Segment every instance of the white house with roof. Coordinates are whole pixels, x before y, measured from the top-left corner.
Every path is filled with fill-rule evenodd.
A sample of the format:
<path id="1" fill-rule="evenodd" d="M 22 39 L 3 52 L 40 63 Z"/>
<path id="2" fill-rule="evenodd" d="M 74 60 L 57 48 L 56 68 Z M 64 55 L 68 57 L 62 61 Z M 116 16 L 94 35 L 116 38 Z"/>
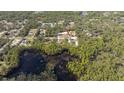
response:
<path id="1" fill-rule="evenodd" d="M 57 24 L 59 25 L 63 25 L 65 21 L 64 20 L 60 20 L 60 22 L 59 20 Z"/>
<path id="2" fill-rule="evenodd" d="M 67 31 L 59 33 L 58 32 L 57 38 L 57 42 L 60 43 L 64 40 L 66 40 L 67 38 L 68 43 L 72 44 L 76 44 L 74 45 L 78 46 L 78 39 L 76 35 L 75 31 Z"/>
<path id="3" fill-rule="evenodd" d="M 18 37 L 16 38 L 12 41 L 12 42 L 10 46 L 13 47 L 19 45 L 23 39 L 24 38 Z"/>
<path id="4" fill-rule="evenodd" d="M 56 23 L 42 23 L 41 27 L 43 28 L 47 26 L 50 26 L 52 28 L 56 26 Z"/>
<path id="5" fill-rule="evenodd" d="M 38 34 L 45 36 L 46 35 L 46 31 L 48 30 L 44 29 L 40 29 L 40 33 Z"/>

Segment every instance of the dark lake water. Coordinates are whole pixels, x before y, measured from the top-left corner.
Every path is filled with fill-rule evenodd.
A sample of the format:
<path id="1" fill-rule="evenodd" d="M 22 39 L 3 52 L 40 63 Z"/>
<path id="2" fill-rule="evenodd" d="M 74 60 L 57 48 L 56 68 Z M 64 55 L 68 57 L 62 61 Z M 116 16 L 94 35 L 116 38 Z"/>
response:
<path id="1" fill-rule="evenodd" d="M 12 69 L 7 75 L 7 77 L 10 77 L 19 75 L 19 73 L 30 74 L 39 74 L 43 71 L 45 70 L 46 65 L 47 61 L 46 63 L 44 56 L 43 58 L 43 54 L 41 54 L 41 52 L 37 50 L 33 49 L 26 49 L 22 51 L 21 51 L 19 55 L 19 63 L 17 67 Z"/>
<path id="2" fill-rule="evenodd" d="M 48 63 L 52 63 L 54 66 L 53 70 L 55 75 L 56 75 L 57 79 L 57 80 L 62 81 L 69 81 L 76 80 L 76 79 L 75 75 L 74 75 L 68 71 L 67 67 L 66 66 L 69 61 L 74 59 L 74 57 L 72 57 L 69 53 L 68 49 L 64 49 L 60 52 L 54 55 L 48 55 L 41 53 L 41 51 L 34 49 L 26 49 L 22 51 L 21 51 L 19 55 L 19 62 L 18 67 L 12 69 L 7 75 L 7 77 L 15 77 L 19 75 L 20 73 L 29 74 L 33 74 L 38 75 L 42 72 L 45 71 L 46 67 L 46 66 Z"/>
<path id="3" fill-rule="evenodd" d="M 38 74 L 42 71 L 44 71 L 46 64 L 46 62 L 43 56 L 41 55 L 43 54 L 39 54 L 41 53 L 36 50 L 31 50 L 33 49 L 29 50 L 25 50 L 21 52 L 23 53 L 21 53 L 19 58 L 20 62 L 20 66 L 19 69 L 20 67 L 19 71 L 27 74 L 33 73 L 31 74 Z"/>

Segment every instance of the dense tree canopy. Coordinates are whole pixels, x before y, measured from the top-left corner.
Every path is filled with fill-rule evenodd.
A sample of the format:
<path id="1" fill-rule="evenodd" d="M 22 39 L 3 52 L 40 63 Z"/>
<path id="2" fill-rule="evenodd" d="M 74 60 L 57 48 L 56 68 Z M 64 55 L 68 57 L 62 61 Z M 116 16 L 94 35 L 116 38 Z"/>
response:
<path id="1" fill-rule="evenodd" d="M 0 20 L 7 20 L 11 21 L 28 19 L 28 21 L 20 34 L 20 36 L 27 36 L 28 33 L 30 29 L 40 28 L 42 24 L 37 21 L 41 21 L 45 23 L 56 23 L 59 21 L 64 20 L 64 24 L 62 25 L 57 25 L 54 27 L 46 27 L 47 31 L 47 36 L 56 36 L 58 32 L 60 32 L 64 31 L 69 22 L 75 22 L 75 26 L 72 30 L 76 31 L 78 38 L 79 44 L 80 45 L 76 47 L 69 44 L 66 41 L 61 44 L 57 44 L 56 41 L 46 42 L 42 40 L 37 38 L 32 44 L 31 46 L 25 47 L 15 47 L 7 51 L 5 55 L 1 56 L 4 63 L 0 62 L 0 72 L 1 78 L 4 75 L 13 68 L 17 66 L 19 61 L 18 57 L 21 50 L 26 49 L 38 49 L 41 53 L 45 53 L 46 55 L 50 55 L 54 56 L 54 54 L 59 54 L 61 50 L 65 48 L 69 50 L 69 55 L 70 55 L 77 58 L 76 59 L 70 60 L 67 62 L 66 66 L 62 64 L 63 63 L 57 65 L 61 67 L 66 69 L 66 71 L 64 69 L 63 71 L 67 72 L 71 73 L 76 76 L 76 80 L 124 80 L 124 29 L 124 25 L 122 19 L 120 22 L 120 20 L 122 16 L 123 18 L 124 14 L 123 12 L 89 12 L 85 15 L 81 12 L 0 12 Z M 57 77 L 53 69 L 54 67 L 52 66 L 56 66 L 57 62 L 52 62 L 47 64 L 47 66 L 44 72 L 43 73 L 42 71 L 40 75 L 24 75 L 23 73 L 17 77 L 9 79 L 20 80 L 57 80 Z M 1 38 L 0 39 L 0 47 L 1 47 L 8 41 Z"/>

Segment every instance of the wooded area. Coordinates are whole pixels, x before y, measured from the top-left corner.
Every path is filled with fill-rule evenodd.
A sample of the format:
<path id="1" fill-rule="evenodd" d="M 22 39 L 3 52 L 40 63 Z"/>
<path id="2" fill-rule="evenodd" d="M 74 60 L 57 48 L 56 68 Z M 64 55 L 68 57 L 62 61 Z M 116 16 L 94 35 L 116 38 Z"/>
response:
<path id="1" fill-rule="evenodd" d="M 120 80 L 124 80 L 124 23 L 124 12 L 85 12 L 42 12 L 30 12 L 0 12 L 0 33 L 6 31 L 11 33 L 12 29 L 16 29 L 20 31 L 18 35 L 13 38 L 19 37 L 27 39 L 28 38 L 32 38 L 33 40 L 30 39 L 30 45 L 24 46 L 17 45 L 13 47 L 8 45 L 0 55 L 0 79 L 3 80 L 60 80 L 101 80 L 99 81 L 106 80 L 113 80 L 111 81 Z M 46 61 L 44 69 L 38 74 L 26 74 L 21 72 L 15 75 L 6 75 L 14 68 L 18 67 L 20 60 L 20 52 L 26 49 L 34 49 L 40 52 Z M 47 40 L 43 38 L 48 37 L 56 37 L 60 33 L 66 31 L 72 31 L 76 32 L 76 36 L 78 39 L 78 47 L 70 43 L 65 39 L 61 44 L 58 44 L 56 40 Z M 0 50 L 8 41 L 11 46 L 11 38 L 10 41 L 2 36 L 0 38 Z M 3 20 L 6 20 L 7 22 L 11 22 L 15 25 L 9 29 L 8 27 L 4 27 Z M 29 33 L 31 29 L 37 29 L 38 33 L 33 37 L 29 37 Z M 40 35 L 40 29 L 46 30 L 46 33 Z M 74 27 L 67 28 L 70 23 L 74 23 Z M 65 59 L 63 58 L 68 57 Z"/>

